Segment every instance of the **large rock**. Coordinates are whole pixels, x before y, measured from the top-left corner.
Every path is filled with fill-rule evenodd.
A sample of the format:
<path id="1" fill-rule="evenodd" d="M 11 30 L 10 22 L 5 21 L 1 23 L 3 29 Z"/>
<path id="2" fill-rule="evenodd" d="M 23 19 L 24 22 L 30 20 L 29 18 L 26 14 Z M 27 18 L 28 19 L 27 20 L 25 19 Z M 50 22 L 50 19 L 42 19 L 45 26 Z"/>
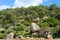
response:
<path id="1" fill-rule="evenodd" d="M 53 39 L 52 34 L 51 36 L 50 31 L 47 36 L 48 39 Z"/>
<path id="2" fill-rule="evenodd" d="M 14 33 L 9 33 L 7 36 L 7 38 L 9 38 L 13 39 L 14 35 Z"/>
<path id="3" fill-rule="evenodd" d="M 50 32 L 45 32 L 44 37 L 48 39 L 53 39 L 52 34 L 51 36 Z"/>
<path id="4" fill-rule="evenodd" d="M 32 32 L 36 32 L 40 31 L 40 27 L 35 23 L 31 23 L 30 29 Z"/>

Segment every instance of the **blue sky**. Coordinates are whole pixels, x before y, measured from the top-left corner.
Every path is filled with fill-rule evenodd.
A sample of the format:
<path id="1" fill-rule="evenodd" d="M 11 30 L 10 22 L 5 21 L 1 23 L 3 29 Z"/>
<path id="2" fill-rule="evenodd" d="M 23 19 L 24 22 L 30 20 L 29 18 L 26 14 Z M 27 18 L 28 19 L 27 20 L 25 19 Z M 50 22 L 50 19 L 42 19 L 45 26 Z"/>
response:
<path id="1" fill-rule="evenodd" d="M 20 7 L 24 6 L 23 7 L 35 6 L 40 4 L 47 5 L 47 6 L 53 3 L 54 3 L 58 6 L 60 6 L 60 0 L 0 0 L 0 10 L 8 8 L 13 8 Z"/>
<path id="2" fill-rule="evenodd" d="M 2 5 L 6 5 L 13 6 L 14 0 L 0 0 L 0 7 Z"/>
<path id="3" fill-rule="evenodd" d="M 49 1 L 45 1 L 41 4 L 48 5 L 49 5 L 53 3 L 57 5 L 58 6 L 60 6 L 60 0 L 47 0 Z"/>

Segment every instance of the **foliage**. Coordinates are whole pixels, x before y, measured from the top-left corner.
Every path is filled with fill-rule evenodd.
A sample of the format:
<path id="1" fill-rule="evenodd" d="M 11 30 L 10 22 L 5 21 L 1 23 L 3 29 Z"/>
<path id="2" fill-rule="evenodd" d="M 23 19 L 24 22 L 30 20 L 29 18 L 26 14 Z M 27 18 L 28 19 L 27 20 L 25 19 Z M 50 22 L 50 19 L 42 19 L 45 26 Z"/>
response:
<path id="1" fill-rule="evenodd" d="M 57 29 L 56 26 L 60 25 L 60 7 L 57 6 L 57 5 L 54 4 L 51 4 L 50 6 L 38 5 L 38 6 L 31 6 L 27 8 L 21 7 L 21 8 L 15 8 L 15 9 L 13 9 L 11 8 L 11 9 L 0 10 L 0 29 L 2 28 L 4 28 L 5 30 L 3 30 L 2 31 L 0 30 L 0 33 L 1 35 L 0 35 L 0 38 L 5 38 L 6 35 L 9 34 L 10 31 L 13 30 L 14 33 L 16 38 L 16 36 L 24 35 L 23 36 L 27 37 L 27 36 L 30 36 L 31 37 L 32 35 L 30 34 L 30 24 L 31 24 L 33 18 L 39 17 L 40 18 L 40 21 L 39 24 L 38 24 L 41 28 L 50 27 L 51 28 L 54 27 L 54 30 L 55 30 L 54 33 L 52 32 L 52 34 L 54 37 L 60 37 L 59 35 L 60 35 L 60 34 L 57 34 L 57 32 L 59 31 L 60 28 L 58 28 L 58 30 L 56 30 Z M 43 19 L 46 16 L 49 18 Z M 1 32 L 3 32 L 2 34 Z M 39 34 L 40 35 L 40 34 Z M 55 35 L 56 34 L 56 35 Z M 37 35 L 38 36 L 38 35 Z M 39 37 L 40 37 L 40 36 Z"/>

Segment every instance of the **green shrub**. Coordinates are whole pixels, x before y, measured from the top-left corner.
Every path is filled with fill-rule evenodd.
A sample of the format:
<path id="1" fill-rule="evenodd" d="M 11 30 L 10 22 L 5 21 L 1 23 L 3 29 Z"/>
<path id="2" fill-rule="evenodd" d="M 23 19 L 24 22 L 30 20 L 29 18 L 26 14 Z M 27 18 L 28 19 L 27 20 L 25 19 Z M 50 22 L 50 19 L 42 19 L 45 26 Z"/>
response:
<path id="1" fill-rule="evenodd" d="M 58 25 L 51 31 L 53 32 L 51 32 L 53 37 L 56 38 L 60 38 L 60 25 Z"/>
<path id="2" fill-rule="evenodd" d="M 6 38 L 6 34 L 0 33 L 0 39 L 2 39 Z"/>

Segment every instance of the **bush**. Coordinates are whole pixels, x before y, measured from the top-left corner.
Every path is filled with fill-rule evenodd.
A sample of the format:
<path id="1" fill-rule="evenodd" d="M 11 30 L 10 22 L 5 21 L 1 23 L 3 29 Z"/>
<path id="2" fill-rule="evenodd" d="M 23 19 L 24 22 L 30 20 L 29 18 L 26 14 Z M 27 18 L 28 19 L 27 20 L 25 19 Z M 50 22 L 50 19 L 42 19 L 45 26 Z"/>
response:
<path id="1" fill-rule="evenodd" d="M 58 19 L 54 18 L 50 17 L 52 18 L 45 19 L 44 18 L 43 23 L 47 22 L 47 23 L 50 27 L 54 27 L 58 25 L 60 25 L 60 21 Z"/>
<path id="2" fill-rule="evenodd" d="M 0 33 L 0 39 L 2 39 L 6 38 L 6 34 Z"/>
<path id="3" fill-rule="evenodd" d="M 60 25 L 57 26 L 53 29 L 51 33 L 54 38 L 60 38 Z"/>

